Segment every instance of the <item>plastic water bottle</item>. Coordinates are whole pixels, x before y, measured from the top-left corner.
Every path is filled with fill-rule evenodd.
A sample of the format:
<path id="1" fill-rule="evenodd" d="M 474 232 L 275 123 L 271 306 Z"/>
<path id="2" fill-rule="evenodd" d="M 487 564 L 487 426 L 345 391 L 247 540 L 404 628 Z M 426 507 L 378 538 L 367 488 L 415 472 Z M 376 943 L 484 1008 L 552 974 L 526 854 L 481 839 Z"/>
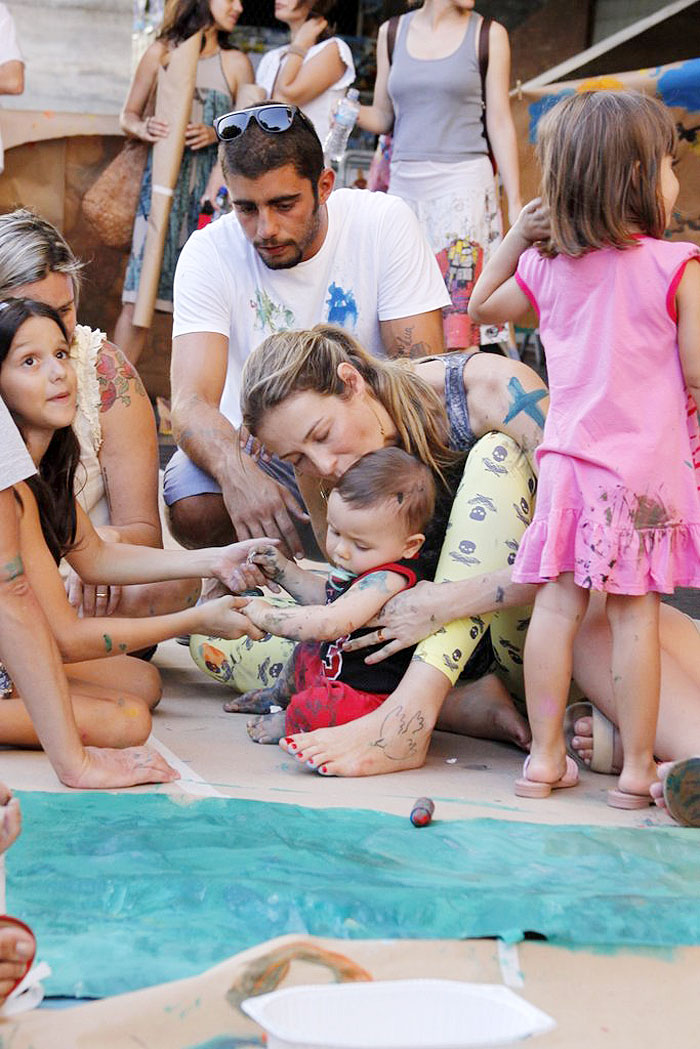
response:
<path id="1" fill-rule="evenodd" d="M 217 213 L 214 217 L 217 218 L 224 214 L 228 213 L 231 209 L 229 201 L 229 193 L 226 185 L 221 185 L 218 190 L 214 202 L 214 206 Z"/>
<path id="2" fill-rule="evenodd" d="M 347 147 L 348 140 L 358 118 L 360 107 L 358 89 L 350 88 L 345 96 L 339 100 L 332 118 L 331 126 L 324 143 L 324 154 L 327 164 L 331 164 L 337 167 L 341 162 Z"/>

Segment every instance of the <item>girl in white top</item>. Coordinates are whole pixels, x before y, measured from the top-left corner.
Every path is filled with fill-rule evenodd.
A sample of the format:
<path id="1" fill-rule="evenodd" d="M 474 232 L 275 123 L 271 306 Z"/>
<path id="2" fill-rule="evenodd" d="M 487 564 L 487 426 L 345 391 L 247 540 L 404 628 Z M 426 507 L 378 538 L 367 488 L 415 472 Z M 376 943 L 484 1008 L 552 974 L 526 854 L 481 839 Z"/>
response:
<path id="1" fill-rule="evenodd" d="M 290 44 L 269 50 L 261 60 L 256 72 L 256 84 L 265 91 L 265 97 L 298 105 L 313 123 L 322 142 L 330 127 L 333 106 L 355 80 L 355 67 L 350 49 L 346 42 L 330 34 L 327 18 L 335 5 L 335 0 L 275 0 L 275 18 L 289 26 L 291 37 Z"/>

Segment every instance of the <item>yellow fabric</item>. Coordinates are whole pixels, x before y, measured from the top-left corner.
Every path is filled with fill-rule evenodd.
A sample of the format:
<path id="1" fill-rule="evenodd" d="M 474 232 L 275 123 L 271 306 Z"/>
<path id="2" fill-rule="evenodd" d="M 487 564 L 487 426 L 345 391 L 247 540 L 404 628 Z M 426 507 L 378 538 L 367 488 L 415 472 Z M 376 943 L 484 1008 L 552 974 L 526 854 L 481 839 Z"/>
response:
<path id="1" fill-rule="evenodd" d="M 500 569 L 514 562 L 519 542 L 532 517 L 536 480 L 526 456 L 514 441 L 501 433 L 492 432 L 480 439 L 470 452 L 453 505 L 444 542 L 435 577 L 437 582 L 466 580 Z M 530 607 L 520 607 L 454 621 L 418 645 L 414 658 L 438 669 L 454 684 L 486 629 L 490 626 L 493 652 L 508 688 L 517 695 L 523 695 L 522 654 L 530 612 Z"/>

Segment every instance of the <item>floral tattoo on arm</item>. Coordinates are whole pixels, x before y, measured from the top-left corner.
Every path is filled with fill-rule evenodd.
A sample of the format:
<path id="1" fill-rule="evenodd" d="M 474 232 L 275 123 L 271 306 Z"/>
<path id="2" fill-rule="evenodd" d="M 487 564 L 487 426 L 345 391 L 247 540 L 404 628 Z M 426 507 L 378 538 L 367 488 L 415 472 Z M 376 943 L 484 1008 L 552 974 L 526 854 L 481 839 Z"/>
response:
<path id="1" fill-rule="evenodd" d="M 132 395 L 145 396 L 145 390 L 142 382 L 137 372 L 125 356 L 115 348 L 111 347 L 107 350 L 103 349 L 99 357 L 96 368 L 97 377 L 100 396 L 100 412 L 105 413 L 119 400 L 127 408 L 131 403 Z"/>

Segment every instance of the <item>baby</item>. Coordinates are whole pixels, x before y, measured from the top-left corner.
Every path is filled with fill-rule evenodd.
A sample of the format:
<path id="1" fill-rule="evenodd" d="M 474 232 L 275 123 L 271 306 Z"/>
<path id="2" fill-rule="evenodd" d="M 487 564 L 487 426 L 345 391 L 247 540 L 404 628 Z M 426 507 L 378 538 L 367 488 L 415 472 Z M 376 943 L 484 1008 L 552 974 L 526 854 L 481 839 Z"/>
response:
<path id="1" fill-rule="evenodd" d="M 368 632 L 364 629 L 388 600 L 402 590 L 414 586 L 421 576 L 419 553 L 426 537 L 423 532 L 435 510 L 435 482 L 429 467 L 399 448 L 389 447 L 365 455 L 346 472 L 328 497 L 326 550 L 333 567 L 327 579 L 314 572 L 301 569 L 265 540 L 248 556 L 266 575 L 294 598 L 299 605 L 279 608 L 257 597 L 244 604 L 245 615 L 262 630 L 300 642 L 273 687 L 247 693 L 226 708 L 230 710 L 265 712 L 274 705 L 287 709 L 250 720 L 247 728 L 252 739 L 261 743 L 276 743 L 285 735 L 348 722 L 376 709 L 398 685 L 411 660 L 413 649 L 405 649 L 373 666 L 366 666 L 365 657 L 381 648 L 381 644 L 357 653 L 345 652 L 344 645 L 355 635 Z"/>

